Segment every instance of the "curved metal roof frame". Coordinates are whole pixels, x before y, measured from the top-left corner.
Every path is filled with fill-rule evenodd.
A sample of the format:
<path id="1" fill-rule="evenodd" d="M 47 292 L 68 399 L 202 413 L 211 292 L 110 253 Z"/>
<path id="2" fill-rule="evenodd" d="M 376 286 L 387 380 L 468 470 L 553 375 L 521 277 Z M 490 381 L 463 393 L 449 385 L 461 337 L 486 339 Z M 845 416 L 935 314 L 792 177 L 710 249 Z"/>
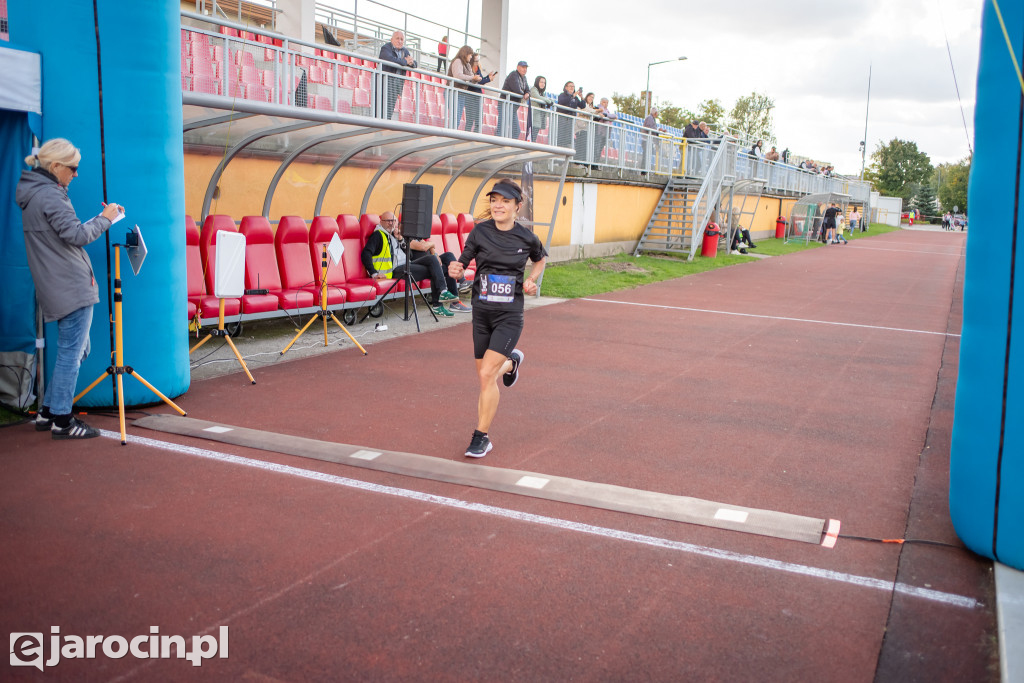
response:
<path id="1" fill-rule="evenodd" d="M 365 214 L 369 203 L 369 199 L 378 181 L 385 172 L 395 163 L 407 156 L 423 151 L 427 151 L 441 147 L 446 147 L 450 145 L 451 141 L 443 141 L 443 142 L 413 147 L 393 156 L 383 163 L 380 166 L 375 174 L 369 182 L 360 207 L 360 215 Z"/>
<path id="2" fill-rule="evenodd" d="M 454 152 L 449 152 L 431 159 L 419 170 L 410 182 L 415 183 L 431 168 L 442 161 L 447 159 L 466 154 L 474 153 L 486 149 L 490 149 L 492 145 L 478 145 L 467 149 Z"/>
<path id="3" fill-rule="evenodd" d="M 508 156 L 507 152 L 502 152 L 498 153 L 488 152 L 488 153 L 471 159 L 456 172 L 451 178 L 442 191 L 435 211 L 440 212 L 448 193 L 458 178 L 472 167 L 484 162 Z"/>
<path id="4" fill-rule="evenodd" d="M 488 182 L 496 175 L 503 171 L 508 167 L 524 161 L 520 159 L 510 159 L 508 162 L 496 168 L 483 178 L 474 195 L 470 205 L 470 213 L 475 213 L 475 206 L 480 194 L 485 188 Z"/>
<path id="5" fill-rule="evenodd" d="M 457 179 L 479 163 L 504 157 L 510 160 L 487 176 L 474 195 L 474 205 L 486 181 L 512 164 L 549 159 L 562 159 L 562 187 L 570 159 L 576 150 L 462 131 L 332 112 L 183 91 L 183 107 L 188 115 L 183 125 L 185 143 L 226 148 L 231 145 L 230 130 L 231 123 L 243 119 L 257 128 L 229 148 L 209 181 L 201 218 L 207 216 L 214 191 L 228 164 L 244 150 L 261 140 L 273 138 L 274 148 L 259 151 L 282 156 L 282 163 L 268 188 L 264 203 L 264 215 L 268 212 L 280 178 L 287 166 L 302 154 L 322 145 L 326 147 L 322 154 L 340 156 L 320 189 L 314 212 L 319 214 L 328 187 L 340 168 L 358 154 L 370 148 L 421 139 L 422 144 L 394 149 L 364 193 L 361 210 L 365 210 L 377 180 L 383 170 L 405 156 L 450 144 L 477 143 L 460 151 L 436 156 L 426 161 L 416 174 L 417 179 L 434 166 L 452 157 L 477 153 L 482 150 L 495 149 L 493 154 L 477 155 L 455 171 L 445 188 L 437 205 L 439 210 L 449 190 Z M 375 138 L 353 149 L 331 150 L 330 143 L 345 139 L 354 139 L 369 134 Z M 310 134 L 293 141 L 288 133 L 302 130 Z M 261 118 L 266 120 L 266 127 L 259 127 Z"/>
<path id="6" fill-rule="evenodd" d="M 211 176 L 204 199 L 201 215 L 205 218 L 208 214 L 215 190 L 220 179 L 227 166 L 236 155 L 255 141 L 278 134 L 290 132 L 314 126 L 316 123 L 301 122 L 255 132 L 244 138 L 227 151 L 214 171 Z"/>
<path id="7" fill-rule="evenodd" d="M 360 153 L 376 146 L 404 142 L 416 139 L 420 136 L 414 134 L 393 138 L 385 143 L 378 140 L 372 140 L 364 145 L 358 146 L 338 159 L 328 173 L 320 188 L 314 210 L 314 215 L 320 215 L 323 203 L 328 189 L 335 176 L 344 165 L 346 163 Z"/>
<path id="8" fill-rule="evenodd" d="M 308 150 L 322 142 L 339 139 L 357 136 L 365 134 L 363 131 L 350 131 L 320 139 L 315 139 L 300 146 L 296 149 L 283 160 L 271 181 L 266 192 L 262 214 L 265 218 L 269 218 L 269 212 L 272 200 L 278 184 L 286 171 L 293 161 Z"/>
<path id="9" fill-rule="evenodd" d="M 827 192 L 823 193 L 806 195 L 800 198 L 795 202 L 791 211 L 791 216 L 798 206 L 806 206 L 833 202 L 846 204 L 851 200 L 851 195 L 832 192 Z"/>

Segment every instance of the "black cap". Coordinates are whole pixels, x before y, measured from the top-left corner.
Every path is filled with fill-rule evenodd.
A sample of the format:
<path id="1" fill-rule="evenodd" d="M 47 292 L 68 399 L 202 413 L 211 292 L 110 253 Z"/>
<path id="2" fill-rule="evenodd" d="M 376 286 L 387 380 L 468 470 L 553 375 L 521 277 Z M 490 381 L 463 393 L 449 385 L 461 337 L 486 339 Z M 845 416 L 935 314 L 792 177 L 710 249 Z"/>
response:
<path id="1" fill-rule="evenodd" d="M 506 198 L 520 202 L 523 200 L 522 193 L 515 187 L 509 184 L 499 182 L 494 185 L 491 191 L 487 193 L 488 195 L 494 194 L 498 194 Z"/>

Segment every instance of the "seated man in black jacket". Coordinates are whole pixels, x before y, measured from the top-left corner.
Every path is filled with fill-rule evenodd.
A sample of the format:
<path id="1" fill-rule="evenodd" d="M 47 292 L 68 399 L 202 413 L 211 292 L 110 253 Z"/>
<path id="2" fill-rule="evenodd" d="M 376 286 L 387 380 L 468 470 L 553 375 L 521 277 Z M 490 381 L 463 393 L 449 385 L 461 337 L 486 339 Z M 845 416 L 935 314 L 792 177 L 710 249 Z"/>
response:
<path id="1" fill-rule="evenodd" d="M 380 223 L 368 239 L 361 253 L 361 260 L 367 272 L 373 279 L 403 279 L 408 271 L 415 283 L 428 278 L 431 283 L 430 305 L 436 315 L 451 317 L 454 311 L 468 312 L 472 309 L 459 301 L 457 283 L 446 275 L 448 263 L 456 259 L 449 251 L 437 257 L 432 243 L 426 240 L 412 240 L 406 245 L 400 225 L 392 212 L 385 212 L 380 219 Z M 444 302 L 453 302 L 450 309 L 445 307 Z M 410 252 L 406 262 L 406 246 Z"/>

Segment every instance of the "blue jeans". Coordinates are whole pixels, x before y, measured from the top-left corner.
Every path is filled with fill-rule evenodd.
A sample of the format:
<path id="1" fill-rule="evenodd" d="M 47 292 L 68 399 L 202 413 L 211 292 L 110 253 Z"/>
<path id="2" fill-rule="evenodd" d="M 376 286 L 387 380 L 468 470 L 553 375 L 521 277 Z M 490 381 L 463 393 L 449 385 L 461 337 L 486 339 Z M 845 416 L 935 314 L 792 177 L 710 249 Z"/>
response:
<path id="1" fill-rule="evenodd" d="M 58 321 L 58 347 L 54 370 L 50 385 L 43 402 L 52 415 L 61 415 L 70 414 L 81 362 L 87 357 L 90 349 L 90 340 L 89 336 L 93 315 L 93 306 L 89 305 L 74 311 Z"/>

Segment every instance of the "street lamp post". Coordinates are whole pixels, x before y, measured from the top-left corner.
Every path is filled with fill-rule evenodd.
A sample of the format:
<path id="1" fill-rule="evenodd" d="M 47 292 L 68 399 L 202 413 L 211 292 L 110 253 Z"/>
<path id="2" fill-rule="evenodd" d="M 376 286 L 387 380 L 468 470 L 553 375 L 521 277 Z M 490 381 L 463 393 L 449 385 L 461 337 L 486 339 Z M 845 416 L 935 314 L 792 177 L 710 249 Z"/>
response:
<path id="1" fill-rule="evenodd" d="M 661 61 L 647 64 L 647 84 L 645 94 L 645 120 L 650 112 L 650 102 L 651 98 L 650 91 L 650 67 L 655 65 L 678 61 L 688 60 L 686 56 L 682 56 L 675 59 Z"/>

